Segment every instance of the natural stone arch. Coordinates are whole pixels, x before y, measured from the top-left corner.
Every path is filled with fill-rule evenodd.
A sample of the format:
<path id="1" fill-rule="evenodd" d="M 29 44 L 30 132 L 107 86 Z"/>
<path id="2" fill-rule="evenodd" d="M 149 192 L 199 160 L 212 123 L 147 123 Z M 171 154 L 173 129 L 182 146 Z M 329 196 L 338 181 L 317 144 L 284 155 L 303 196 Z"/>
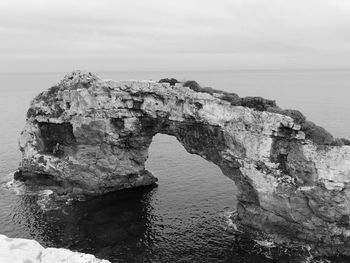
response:
<path id="1" fill-rule="evenodd" d="M 120 189 L 152 184 L 157 179 L 145 169 L 149 146 L 155 134 L 162 133 L 175 136 L 188 152 L 198 155 L 220 167 L 224 174 L 235 181 L 238 189 L 238 216 L 242 224 L 261 230 L 270 235 L 278 242 L 293 241 L 310 244 L 321 253 L 328 254 L 339 252 L 350 254 L 349 200 L 350 162 L 350 146 L 317 145 L 330 139 L 326 132 L 312 141 L 305 138 L 304 130 L 307 136 L 311 135 L 310 123 L 301 127 L 298 123 L 303 116 L 279 109 L 273 102 L 259 98 L 240 98 L 236 95 L 209 89 L 190 88 L 179 84 L 158 83 L 150 81 L 104 81 L 91 74 L 75 72 L 66 77 L 56 86 L 40 94 L 34 99 L 28 112 L 26 127 L 21 134 L 20 145 L 23 157 L 16 179 L 30 181 L 39 178 L 48 179 L 69 195 L 84 194 L 96 195 Z"/>

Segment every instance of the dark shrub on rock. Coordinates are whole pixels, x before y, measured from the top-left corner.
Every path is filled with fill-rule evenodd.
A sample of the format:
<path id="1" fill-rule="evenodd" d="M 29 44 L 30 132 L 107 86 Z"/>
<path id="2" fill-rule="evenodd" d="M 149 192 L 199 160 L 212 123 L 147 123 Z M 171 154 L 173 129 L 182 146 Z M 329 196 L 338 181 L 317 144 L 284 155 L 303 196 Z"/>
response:
<path id="1" fill-rule="evenodd" d="M 341 138 L 335 138 L 331 144 L 333 146 L 344 146 L 344 143 Z"/>
<path id="2" fill-rule="evenodd" d="M 33 116 L 35 116 L 36 112 L 35 109 L 31 108 L 29 108 L 26 115 L 27 119 L 28 119 Z"/>
<path id="3" fill-rule="evenodd" d="M 224 93 L 221 91 L 217 90 L 210 87 L 200 87 L 199 93 L 200 92 L 207 93 L 213 95 L 215 93 Z"/>
<path id="4" fill-rule="evenodd" d="M 245 98 L 241 98 L 241 105 L 246 107 L 253 108 L 260 111 L 265 111 L 269 109 L 270 108 L 276 107 L 276 102 L 273 100 L 263 99 L 265 98 L 259 97 L 243 97 Z"/>
<path id="5" fill-rule="evenodd" d="M 300 124 L 300 125 L 304 123 L 305 123 L 306 119 L 306 118 L 300 111 L 296 110 L 287 109 L 282 111 L 283 113 L 284 114 L 293 118 L 295 123 Z"/>
<path id="6" fill-rule="evenodd" d="M 293 118 L 294 122 L 300 125 L 301 125 L 301 129 L 305 134 L 306 139 L 308 139 L 314 142 L 315 144 L 320 145 L 343 145 L 343 142 L 339 139 L 334 139 L 334 137 L 327 131 L 322 127 L 318 126 L 312 122 L 307 120 L 306 118 L 300 111 L 296 110 L 287 109 L 285 110 L 281 109 L 278 107 L 268 109 L 268 111 L 271 112 L 282 114 L 290 117 Z"/>
<path id="7" fill-rule="evenodd" d="M 231 105 L 237 106 L 241 105 L 241 99 L 237 94 L 233 93 L 226 93 L 220 98 L 231 103 Z"/>
<path id="8" fill-rule="evenodd" d="M 200 85 L 195 81 L 193 80 L 188 80 L 190 81 L 186 81 L 183 85 L 185 87 L 187 87 L 197 92 L 201 92 L 201 88 L 202 89 Z"/>
<path id="9" fill-rule="evenodd" d="M 213 95 L 215 93 L 222 94 L 226 93 L 226 92 L 219 90 L 214 89 L 210 87 L 201 87 L 196 81 L 190 80 L 188 81 L 186 81 L 183 85 L 184 87 L 188 87 L 193 90 L 197 92 L 207 93 Z"/>
<path id="10" fill-rule="evenodd" d="M 191 81 L 186 81 L 183 86 L 186 87 L 188 87 L 193 90 L 197 92 L 201 92 L 206 93 L 213 95 L 214 93 L 218 94 L 222 94 L 221 100 L 222 99 L 231 103 L 231 104 L 236 106 L 241 105 L 240 98 L 237 94 L 223 91 L 211 88 L 212 87 L 201 87 L 196 81 L 190 80 Z"/>
<path id="11" fill-rule="evenodd" d="M 177 83 L 179 83 L 179 81 L 174 78 L 165 78 L 160 80 L 157 82 L 162 83 L 168 83 L 172 86 L 173 86 Z"/>
<path id="12" fill-rule="evenodd" d="M 345 138 L 340 138 L 340 142 L 341 140 L 343 144 L 349 146 L 350 144 L 350 140 L 349 140 Z"/>
<path id="13" fill-rule="evenodd" d="M 301 129 L 305 134 L 307 139 L 308 139 L 312 140 L 315 144 L 322 145 L 331 145 L 334 141 L 334 139 L 332 135 L 322 127 L 316 125 L 312 122 L 310 121 L 306 121 L 301 125 Z"/>
<path id="14" fill-rule="evenodd" d="M 52 96 L 57 93 L 60 89 L 60 87 L 58 86 L 52 86 L 47 92 L 47 96 Z"/>

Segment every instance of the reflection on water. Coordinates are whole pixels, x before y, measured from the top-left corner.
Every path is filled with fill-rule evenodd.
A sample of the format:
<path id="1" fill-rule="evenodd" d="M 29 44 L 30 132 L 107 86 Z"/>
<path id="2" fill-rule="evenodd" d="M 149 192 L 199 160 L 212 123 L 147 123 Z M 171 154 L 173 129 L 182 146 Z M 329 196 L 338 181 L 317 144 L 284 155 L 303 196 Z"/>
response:
<path id="1" fill-rule="evenodd" d="M 53 211 L 46 214 L 48 220 L 52 226 L 55 226 L 55 231 L 49 230 L 51 240 L 60 246 L 67 247 L 74 250 L 82 251 L 94 254 L 102 258 L 110 258 L 116 260 L 125 260 L 131 258 L 135 255 L 146 259 L 150 257 L 148 250 L 152 248 L 153 236 L 151 225 L 153 221 L 149 210 L 152 196 L 154 192 L 152 187 L 131 190 L 127 190 L 92 199 L 88 201 L 75 203 L 61 211 Z"/>
<path id="2" fill-rule="evenodd" d="M 88 253 L 92 253 L 101 258 L 106 258 L 114 262 L 239 262 L 241 257 L 252 262 L 273 262 L 261 256 L 251 255 L 237 247 L 233 238 L 225 229 L 225 219 L 219 215 L 212 217 L 205 212 L 199 219 L 192 215 L 192 222 L 183 226 L 181 218 L 173 218 L 174 224 L 167 218 L 161 218 L 153 213 L 153 198 L 157 193 L 158 187 L 146 187 L 132 190 L 125 190 L 82 202 L 78 202 L 65 206 L 62 210 L 44 211 L 36 204 L 37 196 L 16 196 L 17 204 L 11 212 L 11 219 L 16 229 L 17 234 L 13 234 L 13 229 L 7 229 L 10 236 L 33 238 L 47 246 L 63 247 Z"/>

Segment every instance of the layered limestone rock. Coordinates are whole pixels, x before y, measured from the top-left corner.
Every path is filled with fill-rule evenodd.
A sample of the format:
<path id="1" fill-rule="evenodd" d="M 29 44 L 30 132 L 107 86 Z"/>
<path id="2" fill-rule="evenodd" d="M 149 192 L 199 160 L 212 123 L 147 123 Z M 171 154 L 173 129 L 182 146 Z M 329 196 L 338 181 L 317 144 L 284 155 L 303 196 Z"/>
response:
<path id="1" fill-rule="evenodd" d="M 25 239 L 13 238 L 9 238 L 4 235 L 0 235 L 0 262 L 13 263 L 111 263 L 106 260 L 101 260 L 92 255 L 76 252 L 71 251 L 66 249 L 58 248 L 46 248 L 42 247 L 39 243 L 33 240 Z"/>
<path id="2" fill-rule="evenodd" d="M 16 178 L 28 182 L 50 185 L 56 194 L 76 195 L 80 194 L 97 195 L 120 189 L 152 184 L 158 180 L 145 167 L 148 149 L 154 135 L 161 133 L 175 136 L 188 152 L 199 155 L 219 166 L 224 174 L 235 182 L 239 191 L 237 213 L 242 224 L 265 232 L 279 242 L 296 242 L 310 245 L 321 254 L 350 253 L 350 228 L 349 224 L 350 204 L 350 146 L 317 145 L 307 138 L 295 119 L 272 110 L 266 110 L 261 103 L 267 103 L 263 99 L 253 100 L 243 98 L 244 103 L 237 104 L 227 99 L 227 94 L 220 92 L 198 92 L 180 83 L 173 85 L 148 81 L 116 81 L 102 80 L 90 73 L 73 72 L 65 77 L 59 84 L 40 94 L 32 101 L 27 117 L 27 122 L 20 139 L 20 146 L 23 156 Z"/>

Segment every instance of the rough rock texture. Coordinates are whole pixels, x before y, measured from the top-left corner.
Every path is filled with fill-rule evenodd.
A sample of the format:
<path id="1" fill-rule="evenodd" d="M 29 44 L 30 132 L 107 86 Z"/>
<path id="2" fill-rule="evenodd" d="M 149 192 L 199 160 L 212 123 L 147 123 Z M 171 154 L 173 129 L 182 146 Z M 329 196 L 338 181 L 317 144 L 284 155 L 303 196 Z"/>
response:
<path id="1" fill-rule="evenodd" d="M 58 248 L 45 248 L 41 246 L 38 242 L 34 240 L 14 238 L 9 238 L 4 235 L 0 235 L 0 262 L 13 263 L 111 263 L 106 260 L 101 260 L 92 255 L 75 252 L 66 249 Z"/>
<path id="2" fill-rule="evenodd" d="M 303 244 L 309 244 L 320 254 L 350 253 L 350 147 L 318 145 L 307 139 L 294 119 L 285 115 L 267 111 L 254 105 L 255 101 L 250 99 L 248 106 L 235 106 L 223 98 L 224 94 L 197 92 L 179 83 L 171 86 L 167 83 L 158 83 L 150 81 L 104 81 L 89 73 L 74 72 L 65 77 L 58 85 L 40 94 L 32 101 L 27 117 L 27 122 L 19 140 L 23 158 L 16 178 L 26 181 L 32 181 L 59 186 L 68 194 L 100 194 L 120 189 L 156 183 L 156 178 L 145 169 L 148 148 L 155 134 L 162 133 L 175 136 L 188 151 L 218 165 L 226 176 L 234 180 L 239 190 L 237 212 L 242 224 L 266 232 L 278 242 L 294 241 Z"/>

